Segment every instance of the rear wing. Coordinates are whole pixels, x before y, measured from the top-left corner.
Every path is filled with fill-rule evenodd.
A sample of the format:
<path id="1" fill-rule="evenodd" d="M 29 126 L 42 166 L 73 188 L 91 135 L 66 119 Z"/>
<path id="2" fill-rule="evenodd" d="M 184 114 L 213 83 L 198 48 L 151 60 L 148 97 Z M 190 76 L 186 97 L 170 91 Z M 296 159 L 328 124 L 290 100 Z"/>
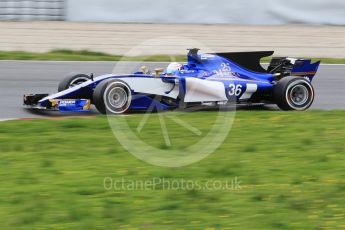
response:
<path id="1" fill-rule="evenodd" d="M 274 57 L 271 61 L 267 71 L 270 73 L 275 74 L 279 73 L 282 76 L 298 76 L 305 77 L 309 78 L 310 81 L 312 81 L 318 70 L 319 66 L 321 62 L 319 61 L 314 63 L 313 64 L 311 59 L 299 59 L 283 57 Z"/>
<path id="2" fill-rule="evenodd" d="M 309 59 L 307 60 L 301 59 L 303 60 L 298 60 L 294 65 L 292 70 L 291 75 L 296 76 L 308 77 L 310 80 L 311 81 L 312 81 L 317 72 L 320 65 L 321 61 L 319 61 L 315 63 L 310 63 L 313 62 Z"/>

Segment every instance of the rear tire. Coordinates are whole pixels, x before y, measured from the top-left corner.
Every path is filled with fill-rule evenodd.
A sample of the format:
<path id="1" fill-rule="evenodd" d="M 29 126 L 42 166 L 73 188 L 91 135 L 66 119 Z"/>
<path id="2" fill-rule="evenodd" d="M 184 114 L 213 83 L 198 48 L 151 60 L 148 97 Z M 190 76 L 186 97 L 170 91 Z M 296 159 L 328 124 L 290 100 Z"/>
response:
<path id="1" fill-rule="evenodd" d="M 129 86 L 124 82 L 120 80 L 109 79 L 104 81 L 97 85 L 93 93 L 93 103 L 99 112 L 103 114 L 122 114 L 128 111 L 131 104 L 132 96 L 131 90 Z"/>
<path id="2" fill-rule="evenodd" d="M 91 77 L 85 74 L 73 74 L 66 76 L 59 84 L 58 88 L 58 92 L 60 92 L 73 87 L 87 81 L 91 79 Z"/>
<path id="3" fill-rule="evenodd" d="M 289 76 L 282 79 L 274 86 L 274 99 L 279 108 L 283 110 L 293 110 L 302 111 L 308 109 L 312 104 L 314 100 L 314 89 L 310 82 L 305 78 Z"/>

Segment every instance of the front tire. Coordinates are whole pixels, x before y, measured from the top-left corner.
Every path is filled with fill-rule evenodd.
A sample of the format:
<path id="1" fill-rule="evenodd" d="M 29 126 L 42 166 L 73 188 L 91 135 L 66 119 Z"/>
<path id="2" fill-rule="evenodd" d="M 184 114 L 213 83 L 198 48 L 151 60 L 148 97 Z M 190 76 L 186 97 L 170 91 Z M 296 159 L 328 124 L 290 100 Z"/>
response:
<path id="1" fill-rule="evenodd" d="M 97 85 L 93 93 L 93 102 L 99 112 L 103 114 L 122 114 L 128 111 L 131 104 L 132 98 L 132 94 L 129 86 L 124 82 L 120 80 L 109 79 L 104 81 Z"/>
<path id="2" fill-rule="evenodd" d="M 58 88 L 58 92 L 60 92 L 73 87 L 87 81 L 91 79 L 91 77 L 85 74 L 73 74 L 66 76 L 59 84 Z"/>
<path id="3" fill-rule="evenodd" d="M 290 76 L 282 79 L 274 86 L 274 98 L 276 103 L 280 109 L 285 110 L 293 110 L 302 111 L 308 109 L 312 104 L 314 100 L 315 95 L 313 86 L 311 84 L 307 79 L 299 77 L 294 77 Z"/>

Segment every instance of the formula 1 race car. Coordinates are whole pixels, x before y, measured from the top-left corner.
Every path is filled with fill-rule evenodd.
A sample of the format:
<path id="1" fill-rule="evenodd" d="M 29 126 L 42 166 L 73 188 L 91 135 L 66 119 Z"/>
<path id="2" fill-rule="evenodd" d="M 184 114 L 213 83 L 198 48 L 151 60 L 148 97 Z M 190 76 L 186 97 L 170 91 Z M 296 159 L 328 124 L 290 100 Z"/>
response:
<path id="1" fill-rule="evenodd" d="M 274 57 L 266 70 L 260 64 L 261 58 L 273 55 L 273 51 L 203 54 L 199 53 L 199 49 L 188 49 L 188 64 L 171 63 L 167 69 L 156 69 L 152 73 L 142 66 L 141 71 L 132 74 L 120 75 L 109 74 L 96 77 L 80 74 L 66 77 L 58 86 L 58 94 L 30 94 L 24 95 L 24 106 L 27 108 L 43 110 L 54 110 L 64 112 L 74 112 L 89 111 L 92 103 L 100 113 L 120 114 L 134 110 L 165 110 L 188 107 L 188 105 L 196 104 L 210 106 L 218 106 L 233 102 L 237 104 L 275 104 L 283 110 L 306 110 L 312 105 L 314 98 L 314 90 L 311 83 L 318 69 L 320 62 L 311 63 L 312 60 Z"/>

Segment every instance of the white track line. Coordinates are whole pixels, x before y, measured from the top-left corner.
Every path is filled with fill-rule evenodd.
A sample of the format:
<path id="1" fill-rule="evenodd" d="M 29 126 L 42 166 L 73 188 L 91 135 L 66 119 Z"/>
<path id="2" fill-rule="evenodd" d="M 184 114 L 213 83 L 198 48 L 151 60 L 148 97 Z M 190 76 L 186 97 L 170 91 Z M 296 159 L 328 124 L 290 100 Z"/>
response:
<path id="1" fill-rule="evenodd" d="M 17 120 L 17 118 L 6 118 L 4 119 L 0 119 L 0 122 L 9 121 L 13 120 Z"/>
<path id="2" fill-rule="evenodd" d="M 167 64 L 171 62 L 164 62 L 146 61 L 117 61 L 119 60 L 113 61 L 63 61 L 41 60 L 0 60 L 0 62 L 12 62 L 31 63 L 112 63 L 116 62 L 127 63 L 132 63 L 136 64 L 140 63 L 157 64 Z"/>
<path id="3" fill-rule="evenodd" d="M 132 63 L 136 64 L 140 63 L 159 64 L 167 64 L 171 62 L 162 62 L 146 61 L 140 62 L 142 61 L 56 61 L 32 60 L 0 60 L 0 62 L 16 62 L 41 63 L 112 63 L 117 62 L 128 63 Z M 345 66 L 345 64 L 323 64 L 321 61 L 321 66 Z M 267 65 L 270 63 L 260 63 L 263 65 Z"/>
<path id="4" fill-rule="evenodd" d="M 345 66 L 345 64 L 322 64 L 322 63 L 321 61 L 321 66 Z"/>

